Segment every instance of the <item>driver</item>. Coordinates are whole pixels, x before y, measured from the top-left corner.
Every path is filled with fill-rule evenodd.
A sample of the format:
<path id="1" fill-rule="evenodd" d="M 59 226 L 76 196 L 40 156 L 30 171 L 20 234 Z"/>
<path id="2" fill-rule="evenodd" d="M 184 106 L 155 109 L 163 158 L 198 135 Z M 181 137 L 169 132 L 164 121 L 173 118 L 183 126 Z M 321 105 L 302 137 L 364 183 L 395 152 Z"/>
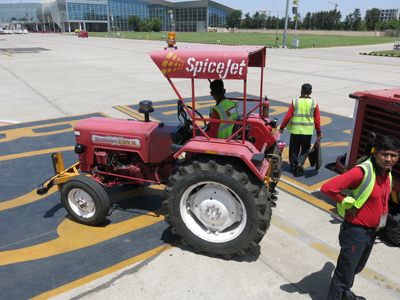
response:
<path id="1" fill-rule="evenodd" d="M 211 82 L 210 85 L 210 93 L 213 97 L 217 104 L 211 109 L 210 114 L 210 118 L 212 119 L 227 120 L 232 121 L 237 120 L 239 116 L 236 102 L 230 100 L 225 97 L 225 92 L 224 85 L 223 81 L 218 79 Z M 210 122 L 207 133 L 210 137 L 225 138 L 229 137 L 232 133 L 235 124 L 228 123 L 224 123 Z"/>

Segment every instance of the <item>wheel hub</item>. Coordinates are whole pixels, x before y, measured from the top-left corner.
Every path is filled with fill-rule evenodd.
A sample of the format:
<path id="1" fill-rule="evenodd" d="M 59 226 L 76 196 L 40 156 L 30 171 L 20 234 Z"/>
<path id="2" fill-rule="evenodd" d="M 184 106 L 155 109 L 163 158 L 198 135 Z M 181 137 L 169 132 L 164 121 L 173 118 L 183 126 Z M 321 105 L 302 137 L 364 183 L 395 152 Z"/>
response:
<path id="1" fill-rule="evenodd" d="M 81 217 L 88 218 L 92 217 L 94 215 L 95 211 L 95 204 L 92 198 L 87 192 L 83 190 L 78 188 L 74 188 L 69 191 L 68 196 L 69 205 L 74 212 Z"/>
<path id="2" fill-rule="evenodd" d="M 228 190 L 220 185 L 208 184 L 199 190 L 194 196 L 188 208 L 190 209 L 202 224 L 204 226 L 210 231 L 215 232 L 220 232 L 234 224 L 236 222 L 240 220 L 241 216 L 241 209 L 239 204 Z"/>

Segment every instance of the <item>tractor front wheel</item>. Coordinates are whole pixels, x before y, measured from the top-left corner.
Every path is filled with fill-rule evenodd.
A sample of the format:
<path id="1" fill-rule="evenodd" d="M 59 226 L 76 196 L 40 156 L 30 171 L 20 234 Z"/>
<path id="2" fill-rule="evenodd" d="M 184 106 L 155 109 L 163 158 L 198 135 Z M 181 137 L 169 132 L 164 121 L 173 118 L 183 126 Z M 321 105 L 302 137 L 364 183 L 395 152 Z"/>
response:
<path id="1" fill-rule="evenodd" d="M 204 156 L 187 162 L 178 168 L 170 178 L 165 190 L 167 198 L 165 204 L 168 208 L 166 219 L 173 226 L 173 231 L 181 236 L 184 242 L 193 246 L 195 250 L 213 255 L 228 257 L 244 253 L 259 243 L 269 227 L 271 218 L 271 202 L 264 184 L 260 181 L 239 162 L 225 159 Z"/>
<path id="2" fill-rule="evenodd" d="M 110 206 L 110 200 L 104 188 L 96 181 L 88 177 L 80 175 L 72 178 L 63 185 L 61 189 L 61 200 L 64 206 L 73 219 L 80 223 L 88 225 L 97 225 L 104 222 Z"/>

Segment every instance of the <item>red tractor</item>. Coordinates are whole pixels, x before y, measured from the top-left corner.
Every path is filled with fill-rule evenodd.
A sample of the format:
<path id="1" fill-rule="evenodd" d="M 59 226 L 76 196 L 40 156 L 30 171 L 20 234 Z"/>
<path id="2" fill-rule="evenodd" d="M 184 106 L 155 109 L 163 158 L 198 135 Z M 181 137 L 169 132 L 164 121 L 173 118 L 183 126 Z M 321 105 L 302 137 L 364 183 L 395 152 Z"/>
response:
<path id="1" fill-rule="evenodd" d="M 183 240 L 199 251 L 214 255 L 230 256 L 244 253 L 259 243 L 270 225 L 272 209 L 276 199 L 275 187 L 279 180 L 281 172 L 281 153 L 285 144 L 280 142 L 276 119 L 270 120 L 268 116 L 268 100 L 263 97 L 263 78 L 266 56 L 266 47 L 207 47 L 169 49 L 151 53 L 151 57 L 171 85 L 178 98 L 177 104 L 178 126 L 151 121 L 149 115 L 154 110 L 151 101 L 140 101 L 139 111 L 145 115 L 144 121 L 128 120 L 95 117 L 79 121 L 74 129 L 76 140 L 75 152 L 79 155 L 79 162 L 64 170 L 61 153 L 53 154 L 53 158 L 56 174 L 37 189 L 42 195 L 53 185 L 57 185 L 61 193 L 61 201 L 74 220 L 87 225 L 96 225 L 104 222 L 110 207 L 110 200 L 104 188 L 122 184 L 165 184 L 165 206 L 167 210 L 165 218 L 171 225 L 173 232 L 181 236 Z M 206 118 L 196 108 L 195 82 L 207 82 L 214 79 L 243 81 L 243 95 L 235 99 L 241 111 L 241 117 L 237 120 L 228 121 Z M 249 98 L 246 93 L 248 67 L 257 67 L 260 71 L 260 95 L 255 98 Z M 207 135 L 206 124 L 212 122 L 234 124 L 233 134 L 227 138 L 214 138 Z M 190 106 L 185 102 L 172 81 L 173 78 L 187 78 L 191 80 L 192 94 Z"/>

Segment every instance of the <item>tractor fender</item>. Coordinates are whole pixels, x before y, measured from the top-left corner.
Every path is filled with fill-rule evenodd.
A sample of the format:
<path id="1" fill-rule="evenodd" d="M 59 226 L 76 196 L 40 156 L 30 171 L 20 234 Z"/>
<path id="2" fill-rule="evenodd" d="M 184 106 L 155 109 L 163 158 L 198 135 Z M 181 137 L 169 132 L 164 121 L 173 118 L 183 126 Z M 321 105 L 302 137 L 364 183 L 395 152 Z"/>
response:
<path id="1" fill-rule="evenodd" d="M 260 180 L 264 181 L 265 176 L 269 167 L 269 162 L 264 157 L 264 153 L 259 152 L 250 142 L 246 141 L 243 143 L 240 141 L 233 140 L 229 141 L 217 139 L 193 139 L 184 144 L 174 155 L 175 160 L 183 153 L 197 153 L 202 154 L 235 157 L 241 160 Z"/>

